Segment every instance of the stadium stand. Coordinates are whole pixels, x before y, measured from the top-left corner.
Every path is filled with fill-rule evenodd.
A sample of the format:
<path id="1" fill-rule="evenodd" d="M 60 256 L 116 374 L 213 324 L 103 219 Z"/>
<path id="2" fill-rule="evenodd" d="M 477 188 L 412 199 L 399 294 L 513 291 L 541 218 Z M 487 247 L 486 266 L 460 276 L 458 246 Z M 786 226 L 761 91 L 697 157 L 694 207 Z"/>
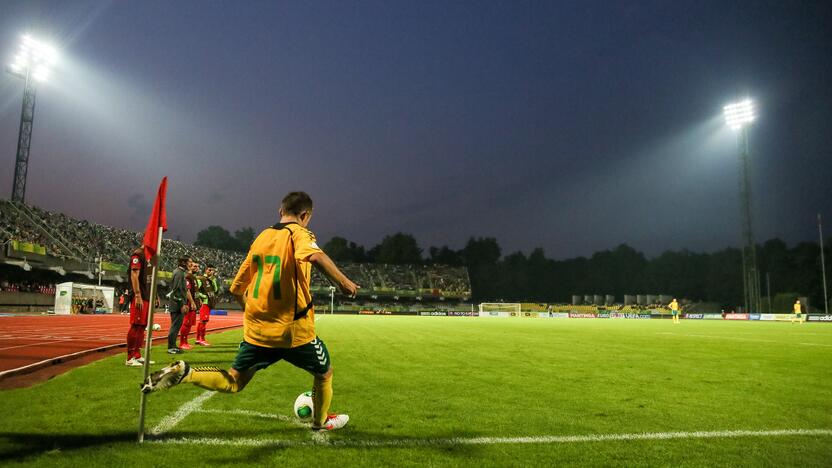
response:
<path id="1" fill-rule="evenodd" d="M 125 283 L 127 279 L 127 263 L 130 253 L 141 243 L 142 233 L 89 222 L 21 203 L 0 200 L 0 235 L 6 255 L 6 246 L 15 251 L 50 260 L 43 263 L 55 271 L 62 269 L 86 274 L 88 279 L 92 279 L 100 258 L 105 280 L 114 283 Z M 397 300 L 407 298 L 419 301 L 430 298 L 467 300 L 471 295 L 470 280 L 466 268 L 438 265 L 398 265 L 345 263 L 339 265 L 348 276 L 362 286 L 360 294 L 364 296 L 387 297 Z M 233 278 L 244 257 L 243 253 L 220 250 L 188 244 L 172 239 L 163 239 L 160 269 L 162 292 L 179 257 L 188 255 L 203 265 L 212 264 L 217 267 L 220 278 L 227 280 Z M 312 292 L 328 294 L 329 281 L 317 271 L 313 269 Z"/>

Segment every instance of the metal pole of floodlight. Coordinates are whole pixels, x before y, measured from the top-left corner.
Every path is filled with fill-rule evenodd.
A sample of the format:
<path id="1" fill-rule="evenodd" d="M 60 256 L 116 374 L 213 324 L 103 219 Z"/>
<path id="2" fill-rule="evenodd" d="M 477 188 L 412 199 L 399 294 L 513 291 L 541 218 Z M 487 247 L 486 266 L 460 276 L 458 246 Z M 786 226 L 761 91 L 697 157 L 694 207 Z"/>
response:
<path id="1" fill-rule="evenodd" d="M 827 293 L 827 284 L 825 264 L 824 247 L 824 241 L 822 231 L 822 220 L 821 215 L 819 212 L 817 215 L 817 220 L 819 236 L 819 243 L 821 258 L 822 278 L 823 284 L 824 306 L 824 311 L 825 315 L 829 316 L 829 301 Z M 808 315 L 808 309 L 807 312 Z"/>
<path id="2" fill-rule="evenodd" d="M 33 38 L 27 34 L 22 37 L 18 51 L 8 69 L 9 73 L 24 80 L 24 89 L 22 106 L 13 185 L 11 200 L 20 202 L 24 201 L 33 122 L 36 92 L 36 82 L 44 82 L 49 78 L 50 68 L 54 63 L 57 57 L 55 49 L 49 45 Z"/>
<path id="3" fill-rule="evenodd" d="M 737 132 L 738 141 L 740 173 L 741 228 L 743 241 L 742 256 L 744 300 L 746 313 L 761 313 L 761 297 L 753 230 L 753 221 L 751 203 L 751 189 L 749 173 L 749 159 L 748 128 L 755 119 L 754 102 L 747 98 L 741 101 L 727 105 L 723 108 L 726 124 L 733 130 Z"/>

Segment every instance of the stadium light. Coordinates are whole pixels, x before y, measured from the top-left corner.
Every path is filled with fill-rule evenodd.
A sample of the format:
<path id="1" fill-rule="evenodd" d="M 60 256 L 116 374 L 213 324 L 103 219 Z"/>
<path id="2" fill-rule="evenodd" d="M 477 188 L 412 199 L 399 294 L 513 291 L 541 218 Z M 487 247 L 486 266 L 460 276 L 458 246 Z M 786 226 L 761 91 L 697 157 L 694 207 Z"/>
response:
<path id="1" fill-rule="evenodd" d="M 46 81 L 49 76 L 51 67 L 55 64 L 57 57 L 57 53 L 54 47 L 44 42 L 36 40 L 27 34 L 22 37 L 18 51 L 9 67 L 11 73 L 25 79 L 27 75 L 40 82 Z"/>
<path id="2" fill-rule="evenodd" d="M 19 135 L 11 200 L 23 202 L 25 198 L 25 188 L 28 169 L 29 152 L 31 145 L 31 140 L 36 91 L 35 82 L 45 82 L 49 78 L 52 66 L 56 63 L 58 54 L 54 47 L 25 33 L 21 39 L 18 51 L 7 69 L 9 73 L 24 80 L 24 91 Z"/>
<path id="3" fill-rule="evenodd" d="M 738 130 L 753 122 L 755 118 L 754 109 L 754 102 L 750 99 L 746 98 L 745 100 L 724 106 L 723 111 L 727 125 L 734 130 Z"/>
<path id="4" fill-rule="evenodd" d="M 759 274 L 756 258 L 756 248 L 753 231 L 753 221 L 751 203 L 751 186 L 749 174 L 749 159 L 748 128 L 755 119 L 754 103 L 749 97 L 740 101 L 723 106 L 723 113 L 728 127 L 737 132 L 740 167 L 741 230 L 743 238 L 742 260 L 743 274 L 743 285 L 745 313 L 762 312 Z"/>

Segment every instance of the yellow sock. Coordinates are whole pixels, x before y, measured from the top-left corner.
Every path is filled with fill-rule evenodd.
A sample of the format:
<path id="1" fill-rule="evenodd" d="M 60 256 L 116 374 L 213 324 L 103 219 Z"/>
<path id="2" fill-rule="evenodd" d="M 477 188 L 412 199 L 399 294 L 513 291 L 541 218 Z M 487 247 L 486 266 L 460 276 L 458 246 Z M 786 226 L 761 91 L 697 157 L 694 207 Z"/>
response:
<path id="1" fill-rule="evenodd" d="M 333 393 L 332 386 L 332 377 L 322 378 L 316 376 L 314 379 L 313 390 L 313 419 L 314 425 L 318 427 L 323 426 L 326 420 Z"/>
<path id="2" fill-rule="evenodd" d="M 227 372 L 216 367 L 192 367 L 190 373 L 182 381 L 187 382 L 209 390 L 213 390 L 226 393 L 236 393 L 238 390 L 238 385 L 234 377 Z"/>

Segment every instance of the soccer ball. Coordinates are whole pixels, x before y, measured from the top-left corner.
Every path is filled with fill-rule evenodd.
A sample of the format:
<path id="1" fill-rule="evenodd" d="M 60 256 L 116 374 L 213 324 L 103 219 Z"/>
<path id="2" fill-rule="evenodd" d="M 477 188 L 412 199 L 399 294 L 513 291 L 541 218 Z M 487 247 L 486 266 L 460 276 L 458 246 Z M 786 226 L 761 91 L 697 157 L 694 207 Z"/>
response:
<path id="1" fill-rule="evenodd" d="M 161 330 L 161 325 L 157 323 L 155 324 L 153 324 L 152 329 L 153 331 L 157 331 Z"/>
<path id="2" fill-rule="evenodd" d="M 313 407 L 312 392 L 308 391 L 300 394 L 295 401 L 293 411 L 296 417 L 302 420 L 307 420 L 311 418 L 313 413 Z"/>

